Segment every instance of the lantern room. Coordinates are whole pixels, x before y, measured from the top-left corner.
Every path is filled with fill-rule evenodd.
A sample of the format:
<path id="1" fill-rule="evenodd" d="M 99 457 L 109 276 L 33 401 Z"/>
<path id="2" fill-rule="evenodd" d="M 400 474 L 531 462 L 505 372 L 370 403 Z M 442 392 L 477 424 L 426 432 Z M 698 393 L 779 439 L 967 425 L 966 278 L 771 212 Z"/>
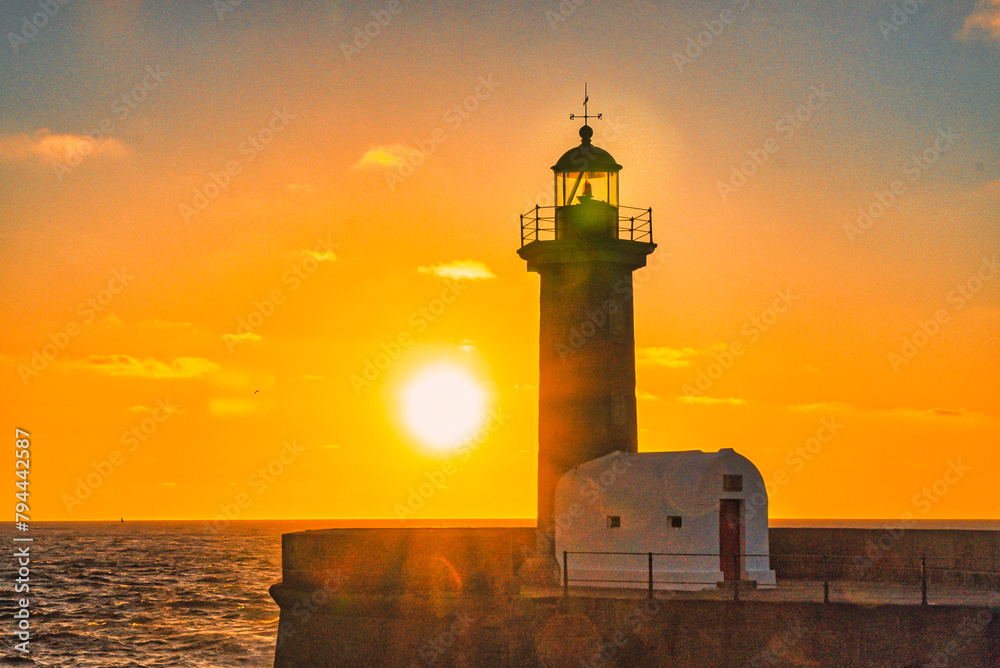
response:
<path id="1" fill-rule="evenodd" d="M 555 180 L 556 224 L 556 239 L 593 237 L 618 238 L 618 218 L 619 194 L 618 173 L 622 168 L 608 152 L 591 144 L 593 130 L 587 124 L 580 128 L 581 144 L 565 153 L 552 168 Z"/>

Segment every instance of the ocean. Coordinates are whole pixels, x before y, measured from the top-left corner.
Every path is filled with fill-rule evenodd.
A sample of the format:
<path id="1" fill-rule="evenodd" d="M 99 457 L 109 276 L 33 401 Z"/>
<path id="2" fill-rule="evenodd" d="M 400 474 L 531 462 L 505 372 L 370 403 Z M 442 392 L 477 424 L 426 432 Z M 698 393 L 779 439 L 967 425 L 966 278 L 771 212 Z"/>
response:
<path id="1" fill-rule="evenodd" d="M 8 556 L 0 567 L 6 593 L 0 602 L 3 665 L 108 668 L 150 666 L 187 666 L 199 668 L 273 667 L 279 609 L 267 590 L 281 579 L 281 534 L 297 531 L 335 527 L 401 527 L 400 521 L 304 520 L 208 522 L 203 521 L 32 523 L 27 533 L 18 533 L 12 523 L 3 523 Z M 26 543 L 13 543 L 13 537 L 30 537 L 29 593 L 12 593 L 17 569 L 13 552 Z M 13 616 L 20 598 L 29 598 L 29 655 L 14 649 L 18 641 Z M 461 526 L 534 524 L 525 520 L 480 520 L 458 522 Z M 430 521 L 402 526 L 448 526 L 450 521 Z"/>
<path id="2" fill-rule="evenodd" d="M 133 522 L 33 523 L 27 535 L 34 539 L 30 546 L 30 593 L 12 595 L 13 559 L 5 559 L 3 610 L 3 664 L 8 665 L 86 667 L 186 666 L 216 668 L 237 666 L 268 667 L 273 665 L 279 610 L 267 592 L 270 585 L 281 580 L 281 533 L 330 526 L 330 522 L 234 522 L 210 532 L 204 522 Z M 25 655 L 13 648 L 17 641 L 12 617 L 16 599 L 27 596 L 30 601 L 30 653 Z M 5 533 L 9 546 L 15 532 L 12 526 Z"/>
<path id="3" fill-rule="evenodd" d="M 135 522 L 33 523 L 27 535 L 16 532 L 11 524 L 5 524 L 10 556 L 14 554 L 13 536 L 30 536 L 30 593 L 11 593 L 17 569 L 13 556 L 3 561 L 4 596 L 0 606 L 3 619 L 3 665 L 87 667 L 188 666 L 202 668 L 246 667 L 265 668 L 273 665 L 279 610 L 267 590 L 281 579 L 281 535 L 288 532 L 331 527 L 400 526 L 396 521 L 305 520 L 301 521 L 240 521 L 214 527 L 202 522 Z M 16 599 L 29 597 L 30 653 L 25 655 L 14 649 Z M 895 522 L 830 520 L 773 520 L 771 526 L 811 526 L 866 527 L 895 526 Z M 1000 522 L 992 521 L 918 523 L 920 528 L 999 529 Z M 531 525 L 527 521 L 482 520 L 427 522 L 422 526 Z"/>

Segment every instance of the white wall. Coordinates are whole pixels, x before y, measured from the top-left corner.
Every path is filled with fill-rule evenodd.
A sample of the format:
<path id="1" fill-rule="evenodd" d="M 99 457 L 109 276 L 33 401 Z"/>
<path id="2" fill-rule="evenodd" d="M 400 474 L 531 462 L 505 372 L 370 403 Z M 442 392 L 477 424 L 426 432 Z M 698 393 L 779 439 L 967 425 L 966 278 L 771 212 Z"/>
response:
<path id="1" fill-rule="evenodd" d="M 657 588 L 709 588 L 724 578 L 719 565 L 719 498 L 742 499 L 744 510 L 744 554 L 768 555 L 767 502 L 761 475 L 749 460 L 728 448 L 712 454 L 698 451 L 626 454 L 614 453 L 581 465 L 565 474 L 556 488 L 556 555 L 561 565 L 564 552 L 636 552 L 642 555 L 569 555 L 569 579 L 619 580 L 635 582 L 594 582 L 589 585 L 648 587 L 648 552 L 665 553 L 707 554 L 712 556 L 654 556 L 654 578 Z M 759 586 L 774 586 L 774 576 L 765 557 L 744 557 L 742 578 L 757 581 Z M 722 474 L 743 475 L 743 492 L 723 492 Z M 621 528 L 608 529 L 607 516 L 621 517 Z M 670 528 L 667 516 L 681 516 L 682 528 Z M 585 581 L 570 584 L 586 587 Z"/>

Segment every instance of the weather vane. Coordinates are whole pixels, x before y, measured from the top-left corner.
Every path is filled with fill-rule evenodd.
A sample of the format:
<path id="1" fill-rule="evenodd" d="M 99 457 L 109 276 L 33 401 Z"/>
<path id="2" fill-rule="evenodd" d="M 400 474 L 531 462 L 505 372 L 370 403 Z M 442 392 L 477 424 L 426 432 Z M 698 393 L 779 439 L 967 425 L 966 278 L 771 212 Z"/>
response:
<path id="1" fill-rule="evenodd" d="M 585 125 L 589 125 L 587 120 L 590 118 L 602 119 L 602 114 L 590 115 L 588 113 L 587 107 L 589 99 L 589 94 L 587 90 L 587 83 L 585 83 L 585 92 L 584 109 L 584 113 L 583 117 L 585 122 Z M 573 120 L 581 116 L 575 114 L 570 114 L 569 118 Z"/>

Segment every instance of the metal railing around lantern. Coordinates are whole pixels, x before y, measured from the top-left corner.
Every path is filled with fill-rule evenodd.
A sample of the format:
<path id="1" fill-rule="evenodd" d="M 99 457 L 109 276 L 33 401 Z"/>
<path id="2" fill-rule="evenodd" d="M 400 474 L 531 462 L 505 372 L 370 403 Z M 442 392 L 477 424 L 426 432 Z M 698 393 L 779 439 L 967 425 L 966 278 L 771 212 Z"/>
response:
<path id="1" fill-rule="evenodd" d="M 652 208 L 645 208 L 618 206 L 618 217 L 617 238 L 646 243 L 653 243 L 652 228 Z M 556 240 L 556 206 L 543 207 L 537 206 L 521 216 L 521 247 L 535 241 Z"/>

